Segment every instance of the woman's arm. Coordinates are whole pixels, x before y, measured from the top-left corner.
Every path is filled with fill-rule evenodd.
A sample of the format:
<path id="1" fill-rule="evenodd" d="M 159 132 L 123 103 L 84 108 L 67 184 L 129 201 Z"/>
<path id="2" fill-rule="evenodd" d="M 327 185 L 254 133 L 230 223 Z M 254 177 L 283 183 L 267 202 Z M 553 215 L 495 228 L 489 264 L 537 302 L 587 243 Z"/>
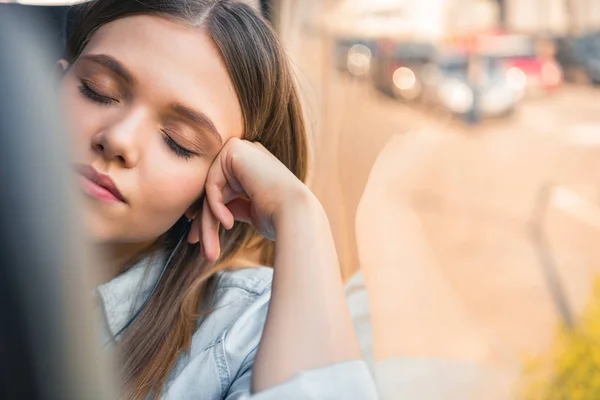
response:
<path id="1" fill-rule="evenodd" d="M 347 307 L 334 244 L 328 220 L 322 207 L 313 195 L 307 189 L 295 195 L 281 211 L 275 221 L 276 243 L 274 278 L 271 303 L 260 347 L 255 361 L 253 377 L 253 390 L 260 391 L 282 382 L 302 371 L 359 358 L 360 353 Z"/>
<path id="2" fill-rule="evenodd" d="M 255 229 L 266 237 L 276 240 L 276 248 L 272 297 L 263 335 L 254 366 L 252 379 L 254 391 L 262 391 L 278 384 L 301 372 L 353 359 L 360 359 L 360 354 L 346 302 L 333 239 L 325 212 L 313 194 L 277 159 L 260 144 L 233 138 L 227 142 L 210 168 L 205 186 L 206 195 L 201 218 L 196 218 L 188 240 L 193 243 L 201 239 L 206 258 L 217 261 L 220 251 L 218 235 L 219 223 L 227 229 L 231 228 L 235 220 L 251 223 Z M 355 386 L 368 386 L 368 372 L 366 378 Z M 327 374 L 329 381 L 321 383 L 335 385 Z M 345 384 L 340 375 L 338 384 Z"/>

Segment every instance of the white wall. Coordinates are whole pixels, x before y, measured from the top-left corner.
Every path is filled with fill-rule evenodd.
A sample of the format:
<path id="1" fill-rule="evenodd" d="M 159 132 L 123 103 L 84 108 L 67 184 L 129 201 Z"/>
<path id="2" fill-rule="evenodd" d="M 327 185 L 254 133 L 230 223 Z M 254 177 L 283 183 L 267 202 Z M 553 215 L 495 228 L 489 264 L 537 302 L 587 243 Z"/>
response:
<path id="1" fill-rule="evenodd" d="M 566 4 L 567 0 L 507 0 L 507 21 L 510 28 L 515 30 L 527 32 L 542 32 L 544 31 L 555 34 L 564 34 L 568 32 L 569 28 L 569 21 Z M 600 0 L 572 0 L 575 8 L 575 24 L 577 31 L 600 30 Z"/>
<path id="2" fill-rule="evenodd" d="M 448 10 L 446 18 L 446 25 L 449 34 L 459 34 L 463 32 L 469 32 L 493 29 L 497 26 L 499 19 L 499 8 L 497 2 L 492 0 L 446 0 L 446 9 Z"/>
<path id="3" fill-rule="evenodd" d="M 600 30 L 600 0 L 577 0 L 577 12 L 578 23 L 581 29 L 585 31 L 596 31 Z"/>

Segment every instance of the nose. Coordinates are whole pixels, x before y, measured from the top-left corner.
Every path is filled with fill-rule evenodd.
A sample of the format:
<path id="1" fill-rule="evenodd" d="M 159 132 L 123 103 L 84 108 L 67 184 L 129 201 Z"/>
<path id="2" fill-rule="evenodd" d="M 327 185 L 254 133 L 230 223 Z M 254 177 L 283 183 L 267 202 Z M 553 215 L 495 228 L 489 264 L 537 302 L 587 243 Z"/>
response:
<path id="1" fill-rule="evenodd" d="M 91 144 L 92 150 L 101 156 L 108 162 L 116 162 L 123 167 L 128 168 L 134 167 L 137 163 L 139 159 L 141 150 L 141 142 L 140 137 L 144 129 L 144 118 L 143 113 L 131 111 L 125 114 L 118 120 L 103 128 L 92 137 Z"/>

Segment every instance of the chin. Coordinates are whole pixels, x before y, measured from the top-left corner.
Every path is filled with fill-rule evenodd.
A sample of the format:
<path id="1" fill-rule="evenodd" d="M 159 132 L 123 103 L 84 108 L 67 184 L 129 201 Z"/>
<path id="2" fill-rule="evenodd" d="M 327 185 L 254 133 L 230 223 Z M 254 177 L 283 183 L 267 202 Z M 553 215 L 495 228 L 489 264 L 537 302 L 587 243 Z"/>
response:
<path id="1" fill-rule="evenodd" d="M 110 220 L 103 216 L 98 214 L 95 210 L 85 209 L 83 213 L 83 222 L 84 228 L 90 241 L 95 244 L 106 244 L 120 242 L 119 237 L 123 235 L 118 230 L 115 222 Z M 119 226 L 128 225 L 125 223 L 120 221 Z"/>
<path id="2" fill-rule="evenodd" d="M 139 218 L 129 218 L 127 214 L 116 216 L 112 215 L 107 215 L 101 210 L 91 207 L 85 209 L 83 215 L 84 227 L 90 240 L 96 244 L 136 244 L 152 242 L 168 231 L 177 221 L 174 217 L 172 223 L 170 218 L 163 221 L 158 218 L 142 218 L 144 222 L 151 222 L 148 224 L 139 224 Z"/>
<path id="3" fill-rule="evenodd" d="M 91 218 L 86 218 L 85 221 L 84 227 L 88 237 L 94 244 L 103 244 L 114 243 L 116 240 L 116 235 L 106 226 L 100 222 Z"/>

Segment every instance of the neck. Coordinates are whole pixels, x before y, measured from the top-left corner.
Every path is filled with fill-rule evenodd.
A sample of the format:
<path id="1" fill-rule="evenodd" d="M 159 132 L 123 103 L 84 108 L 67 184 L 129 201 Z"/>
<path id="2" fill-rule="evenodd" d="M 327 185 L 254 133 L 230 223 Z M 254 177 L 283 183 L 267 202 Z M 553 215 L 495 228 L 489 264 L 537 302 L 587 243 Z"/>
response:
<path id="1" fill-rule="evenodd" d="M 106 273 L 104 280 L 108 281 L 112 279 L 129 268 L 130 266 L 134 264 L 151 251 L 154 241 L 150 242 L 134 243 L 103 244 L 98 248 L 107 266 Z"/>

